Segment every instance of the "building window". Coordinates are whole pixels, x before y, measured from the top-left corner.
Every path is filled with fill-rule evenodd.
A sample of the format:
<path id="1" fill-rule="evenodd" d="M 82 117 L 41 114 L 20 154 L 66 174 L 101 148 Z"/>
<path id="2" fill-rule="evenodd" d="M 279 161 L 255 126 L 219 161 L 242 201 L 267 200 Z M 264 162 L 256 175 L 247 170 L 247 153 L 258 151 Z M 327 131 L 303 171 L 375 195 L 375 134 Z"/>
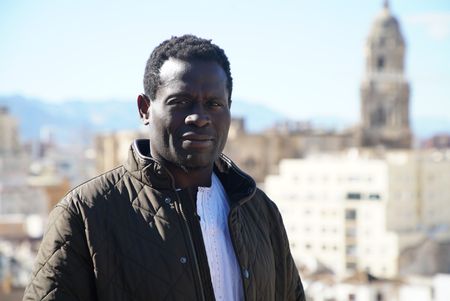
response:
<path id="1" fill-rule="evenodd" d="M 361 198 L 361 193 L 352 192 L 348 192 L 347 195 L 347 197 L 346 198 L 350 200 L 360 200 Z"/>
<path id="2" fill-rule="evenodd" d="M 379 56 L 381 57 L 378 57 L 377 64 L 377 68 L 378 70 L 382 70 L 384 69 L 385 61 L 383 56 Z"/>
<path id="3" fill-rule="evenodd" d="M 350 256 L 356 256 L 356 250 L 357 250 L 355 245 L 350 245 L 346 246 L 346 254 Z"/>
<path id="4" fill-rule="evenodd" d="M 345 216 L 346 220 L 356 220 L 357 214 L 356 210 L 354 209 L 347 209 L 345 212 Z"/>
<path id="5" fill-rule="evenodd" d="M 380 292 L 379 291 L 376 295 L 376 301 L 384 301 L 384 298 L 382 293 Z"/>
<path id="6" fill-rule="evenodd" d="M 381 199 L 380 195 L 376 193 L 371 193 L 373 194 L 369 194 L 369 199 L 372 200 L 379 200 Z"/>

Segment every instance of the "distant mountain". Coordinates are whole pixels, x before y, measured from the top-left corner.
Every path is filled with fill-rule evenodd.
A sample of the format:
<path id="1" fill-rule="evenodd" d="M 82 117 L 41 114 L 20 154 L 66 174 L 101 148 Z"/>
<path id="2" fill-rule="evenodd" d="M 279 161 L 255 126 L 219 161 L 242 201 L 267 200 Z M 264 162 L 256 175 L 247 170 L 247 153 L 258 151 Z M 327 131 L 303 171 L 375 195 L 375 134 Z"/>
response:
<path id="1" fill-rule="evenodd" d="M 134 101 L 120 101 L 116 100 L 106 101 L 87 101 L 75 100 L 58 103 L 47 102 L 39 99 L 16 96 L 0 96 L 0 106 L 7 106 L 11 113 L 19 119 L 20 125 L 20 132 L 22 140 L 36 139 L 51 133 L 56 140 L 63 143 L 72 142 L 88 142 L 92 134 L 123 129 L 137 129 L 141 126 Z M 271 126 L 275 123 L 285 120 L 286 116 L 265 106 L 241 100 L 235 100 L 231 106 L 232 117 L 244 117 L 247 130 L 251 132 L 259 132 Z M 437 133 L 450 133 L 450 120 L 443 117 L 416 117 L 412 122 L 415 135 L 421 139 L 429 137 Z M 354 123 L 338 117 L 317 116 L 309 119 L 312 124 L 321 128 L 335 128 L 340 130 Z"/>
<path id="2" fill-rule="evenodd" d="M 135 102 L 114 100 L 108 101 L 89 101 L 73 100 L 60 103 L 47 102 L 39 99 L 16 96 L 0 96 L 0 106 L 6 106 L 14 117 L 18 118 L 20 125 L 20 131 L 22 140 L 36 139 L 50 132 L 58 142 L 66 142 L 80 139 L 94 133 L 124 129 L 139 129 L 140 123 Z M 262 105 L 236 100 L 233 104 L 231 109 L 233 117 L 243 117 L 248 130 L 254 132 L 260 131 L 285 118 L 282 114 L 276 112 Z"/>
<path id="3" fill-rule="evenodd" d="M 47 102 L 37 99 L 25 98 L 21 96 L 12 96 L 10 97 L 0 97 L 0 105 L 8 107 L 12 115 L 19 118 L 21 138 L 25 140 L 35 139 L 49 132 L 60 142 L 66 142 L 75 138 L 80 140 L 84 135 L 104 131 L 138 128 L 139 122 L 137 111 L 133 110 L 133 105 L 129 103 L 116 101 L 112 102 L 106 101 L 100 102 L 71 101 L 60 103 L 53 103 Z"/>

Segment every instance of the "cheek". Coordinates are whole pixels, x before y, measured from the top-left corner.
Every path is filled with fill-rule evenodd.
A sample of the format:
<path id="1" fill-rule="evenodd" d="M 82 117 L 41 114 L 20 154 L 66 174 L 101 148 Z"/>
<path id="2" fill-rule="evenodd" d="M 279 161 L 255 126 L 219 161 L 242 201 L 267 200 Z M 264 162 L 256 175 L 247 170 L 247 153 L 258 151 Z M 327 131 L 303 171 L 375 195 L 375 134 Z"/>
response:
<path id="1" fill-rule="evenodd" d="M 228 137 L 228 133 L 230 125 L 231 120 L 230 119 L 230 115 L 226 115 L 228 116 L 223 116 L 223 117 L 219 125 L 219 127 L 217 130 L 218 134 L 219 133 L 222 146 L 224 146 L 226 142 Z"/>
<path id="2" fill-rule="evenodd" d="M 178 131 L 179 131 L 179 127 L 173 122 L 172 118 L 161 118 L 158 122 L 154 130 L 155 130 L 154 135 L 158 137 L 159 143 L 167 148 L 168 148 L 174 145 L 179 144 L 179 142 L 177 138 L 179 136 Z"/>
<path id="3" fill-rule="evenodd" d="M 166 145 L 166 137 L 167 137 L 165 125 L 164 125 L 162 120 L 158 120 L 152 119 L 153 123 L 150 124 L 150 139 L 154 141 L 155 143 L 153 144 L 160 146 Z"/>
<path id="4" fill-rule="evenodd" d="M 230 127 L 231 121 L 231 116 L 229 112 L 228 114 L 226 114 L 222 117 L 221 126 L 223 132 L 228 133 Z"/>

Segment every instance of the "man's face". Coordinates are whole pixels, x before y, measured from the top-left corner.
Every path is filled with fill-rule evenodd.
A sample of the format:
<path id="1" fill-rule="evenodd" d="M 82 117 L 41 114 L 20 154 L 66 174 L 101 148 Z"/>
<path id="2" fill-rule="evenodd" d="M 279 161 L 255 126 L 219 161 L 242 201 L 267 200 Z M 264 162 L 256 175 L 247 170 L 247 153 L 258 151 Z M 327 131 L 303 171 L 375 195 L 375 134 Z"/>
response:
<path id="1" fill-rule="evenodd" d="M 184 61 L 171 58 L 162 65 L 160 72 L 160 84 L 154 100 L 150 100 L 149 116 L 151 153 L 153 157 L 163 162 L 168 162 L 189 169 L 208 167 L 212 165 L 224 148 L 226 141 L 230 124 L 230 110 L 228 101 L 227 80 L 225 72 L 216 62 L 208 61 Z"/>

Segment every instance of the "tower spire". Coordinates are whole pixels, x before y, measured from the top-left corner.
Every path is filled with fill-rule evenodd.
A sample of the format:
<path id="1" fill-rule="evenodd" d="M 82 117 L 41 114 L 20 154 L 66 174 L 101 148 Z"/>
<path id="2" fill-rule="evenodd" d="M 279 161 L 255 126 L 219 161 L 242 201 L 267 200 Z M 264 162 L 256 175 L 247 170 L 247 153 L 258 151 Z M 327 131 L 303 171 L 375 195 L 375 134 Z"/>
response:
<path id="1" fill-rule="evenodd" d="M 366 72 L 361 85 L 361 114 L 360 145 L 364 147 L 371 147 L 379 145 L 396 149 L 411 147 L 412 135 L 409 120 L 409 107 L 410 87 L 404 73 L 405 44 L 400 29 L 400 25 L 396 18 L 389 12 L 389 0 L 378 1 L 384 4 L 380 12 L 375 19 L 366 44 Z"/>

